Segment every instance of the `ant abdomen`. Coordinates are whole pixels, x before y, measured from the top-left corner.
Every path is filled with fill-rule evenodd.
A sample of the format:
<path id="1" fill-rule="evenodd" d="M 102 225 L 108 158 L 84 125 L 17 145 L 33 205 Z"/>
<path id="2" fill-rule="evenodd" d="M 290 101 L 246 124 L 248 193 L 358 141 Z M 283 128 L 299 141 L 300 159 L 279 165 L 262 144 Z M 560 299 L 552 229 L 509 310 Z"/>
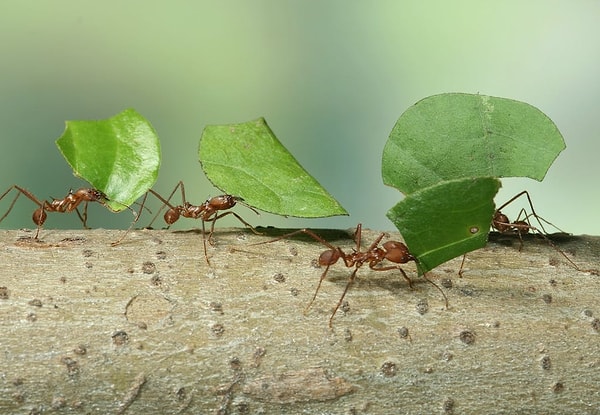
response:
<path id="1" fill-rule="evenodd" d="M 43 207 L 40 207 L 33 212 L 32 219 L 35 224 L 39 227 L 43 225 L 47 218 L 47 214 Z"/>
<path id="2" fill-rule="evenodd" d="M 340 257 L 340 253 L 336 250 L 327 250 L 323 252 L 322 252 L 319 257 L 319 261 L 318 261 L 321 266 L 327 266 L 335 264 L 339 259 Z"/>
<path id="3" fill-rule="evenodd" d="M 167 225 L 171 225 L 174 223 L 179 219 L 180 215 L 179 211 L 175 208 L 170 208 L 165 212 L 164 216 L 164 220 Z"/>

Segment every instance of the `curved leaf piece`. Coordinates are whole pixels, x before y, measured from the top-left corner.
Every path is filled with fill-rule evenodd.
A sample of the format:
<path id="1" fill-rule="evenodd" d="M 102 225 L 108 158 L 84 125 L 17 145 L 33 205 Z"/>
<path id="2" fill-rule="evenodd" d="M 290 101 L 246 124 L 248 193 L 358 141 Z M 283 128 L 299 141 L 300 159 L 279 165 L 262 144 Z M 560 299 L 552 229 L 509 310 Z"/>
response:
<path id="1" fill-rule="evenodd" d="M 418 102 L 401 115 L 393 129 L 383 151 L 382 172 L 384 183 L 408 194 L 444 180 L 450 180 L 466 177 L 502 177 L 525 176 L 541 181 L 552 163 L 561 151 L 566 147 L 563 138 L 555 124 L 543 112 L 528 104 L 514 100 L 473 94 L 449 93 L 428 97 Z"/>
<path id="2" fill-rule="evenodd" d="M 229 194 L 241 197 L 247 204 L 264 211 L 280 215 L 311 218 L 349 214 L 296 160 L 280 142 L 273 133 L 263 118 L 238 124 L 208 126 L 204 129 L 199 146 L 199 160 L 206 175 L 216 187 Z"/>
<path id="3" fill-rule="evenodd" d="M 75 175 L 84 179 L 107 196 L 109 208 L 116 211 L 124 210 L 153 186 L 157 178 L 160 164 L 160 146 L 157 134 L 149 122 L 133 109 L 128 109 L 113 117 L 102 120 L 76 121 L 67 121 L 64 133 L 55 143 L 73 170 Z"/>
<path id="4" fill-rule="evenodd" d="M 501 186 L 499 179 L 488 177 L 482 178 L 469 178 L 442 182 L 411 194 L 387 212 L 387 216 L 400 231 L 410 251 L 418 260 L 420 274 L 424 273 L 449 260 L 463 254 L 485 246 L 495 210 L 493 198 Z"/>

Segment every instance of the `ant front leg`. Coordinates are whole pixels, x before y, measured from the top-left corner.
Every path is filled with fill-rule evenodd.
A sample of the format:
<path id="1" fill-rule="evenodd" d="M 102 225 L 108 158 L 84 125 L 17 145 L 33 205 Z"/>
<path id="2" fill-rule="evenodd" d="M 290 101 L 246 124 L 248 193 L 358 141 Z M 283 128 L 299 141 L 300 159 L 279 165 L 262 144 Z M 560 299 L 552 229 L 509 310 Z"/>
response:
<path id="1" fill-rule="evenodd" d="M 307 235 L 328 248 L 320 254 L 318 261 L 320 266 L 324 266 L 326 267 L 319 280 L 314 295 L 304 310 L 304 314 L 306 314 L 315 300 L 323 281 L 326 277 L 329 270 L 330 266 L 336 264 L 341 257 L 346 263 L 347 259 L 347 255 L 338 247 L 334 246 L 309 229 L 304 228 L 278 237 L 270 240 L 251 244 L 254 245 L 258 245 L 272 243 L 284 239 L 289 238 L 302 233 Z M 360 244 L 360 228 L 358 228 L 355 237 L 358 247 Z M 341 300 L 336 308 L 337 311 L 341 303 Z M 345 291 L 348 291 L 349 286 L 347 286 Z"/>
<path id="2" fill-rule="evenodd" d="M 342 304 L 345 297 L 350 287 L 353 283 L 355 279 L 358 269 L 358 265 L 353 271 L 339 300 L 335 307 L 329 320 L 329 328 L 332 329 L 333 327 L 333 319 L 338 310 Z"/>
<path id="3" fill-rule="evenodd" d="M 345 259 L 345 255 L 340 248 L 337 248 L 323 251 L 320 256 L 318 261 L 320 266 L 324 266 L 326 267 L 320 278 L 314 294 L 311 300 L 305 309 L 304 314 L 306 314 L 316 298 L 317 295 L 322 283 L 326 276 L 331 265 L 334 265 L 341 258 Z"/>
<path id="4" fill-rule="evenodd" d="M 463 254 L 463 259 L 462 257 L 461 265 L 458 272 L 459 278 L 462 278 L 463 276 L 464 270 L 464 266 L 467 253 Z"/>
<path id="5" fill-rule="evenodd" d="M 229 211 L 219 215 L 213 214 L 212 218 L 207 219 L 201 218 L 202 224 L 203 247 L 206 261 L 208 265 L 210 265 L 209 258 L 208 260 L 206 241 L 212 246 L 214 245 L 213 236 L 215 229 L 215 224 L 217 220 L 224 217 L 228 215 L 232 215 L 237 218 L 240 222 L 250 229 L 253 233 L 257 235 L 262 235 L 254 227 L 247 222 L 239 215 L 233 211 Z M 210 221 L 211 225 L 210 230 L 207 238 L 206 235 L 205 223 L 206 221 Z"/>
<path id="6" fill-rule="evenodd" d="M 86 229 L 90 229 L 87 225 L 87 219 L 88 217 L 87 212 L 88 206 L 88 202 L 84 202 L 84 205 L 83 214 L 81 213 L 80 212 L 78 208 L 75 209 L 75 211 L 79 218 L 82 223 L 83 228 Z"/>
<path id="7" fill-rule="evenodd" d="M 233 211 L 229 211 L 219 215 L 215 215 L 211 220 L 210 218 L 211 226 L 210 231 L 208 236 L 208 240 L 211 245 L 213 245 L 212 237 L 214 233 L 215 223 L 218 219 L 222 218 L 228 215 L 232 215 L 235 217 L 255 234 L 258 235 L 262 235 L 262 233 L 258 232 L 254 227 L 247 222 L 239 215 Z M 204 232 L 204 219 L 203 222 L 203 234 Z"/>
<path id="8" fill-rule="evenodd" d="M 412 280 L 408 277 L 404 270 L 398 265 L 382 266 L 378 266 L 375 264 L 371 264 L 370 262 L 369 266 L 372 270 L 377 271 L 387 271 L 396 269 L 399 270 L 403 277 L 407 282 L 408 283 L 410 288 L 413 288 L 413 284 Z"/>
<path id="9" fill-rule="evenodd" d="M 305 316 L 312 305 L 315 300 L 319 290 L 322 282 L 325 278 L 329 269 L 330 265 L 327 265 L 326 268 L 322 274 L 320 278 L 314 294 L 312 298 L 308 304 L 305 308 L 304 312 Z"/>
<path id="10" fill-rule="evenodd" d="M 150 228 L 161 212 L 166 206 L 169 209 L 165 212 L 164 217 L 165 223 L 167 224 L 167 228 L 174 223 L 179 219 L 180 215 L 179 209 L 171 204 L 170 201 L 177 189 L 181 187 L 182 197 L 182 206 L 186 205 L 184 186 L 181 180 L 166 199 L 164 198 L 154 190 L 150 189 L 147 191 L 160 200 L 163 204 L 151 221 L 147 226 L 147 228 Z"/>
<path id="11" fill-rule="evenodd" d="M 134 214 L 134 219 L 128 228 L 117 241 L 112 242 L 110 246 L 115 246 L 120 244 L 125 238 L 138 221 L 142 213 L 145 208 L 151 213 L 145 206 L 148 194 L 152 190 L 148 190 L 144 195 L 138 212 L 133 211 L 132 207 L 127 206 L 127 209 L 131 210 Z M 87 202 L 84 208 L 87 210 Z M 86 219 L 87 217 L 87 212 L 86 212 Z"/>

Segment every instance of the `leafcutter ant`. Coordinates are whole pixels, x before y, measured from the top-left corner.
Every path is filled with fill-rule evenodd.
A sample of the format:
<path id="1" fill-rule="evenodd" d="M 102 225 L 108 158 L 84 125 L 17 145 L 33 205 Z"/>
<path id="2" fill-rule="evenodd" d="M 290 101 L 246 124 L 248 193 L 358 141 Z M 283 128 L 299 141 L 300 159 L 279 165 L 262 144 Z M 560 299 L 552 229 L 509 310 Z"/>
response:
<path id="1" fill-rule="evenodd" d="M 547 243 L 566 259 L 571 266 L 578 271 L 585 272 L 591 272 L 596 270 L 583 270 L 576 264 L 559 248 L 550 240 L 549 235 L 544 227 L 544 223 L 553 227 L 563 234 L 567 234 L 555 225 L 538 215 L 535 211 L 532 201 L 528 192 L 525 190 L 519 193 L 500 206 L 494 213 L 491 225 L 492 229 L 504 235 L 516 235 L 519 239 L 519 251 L 521 251 L 523 244 L 523 236 L 532 233 L 537 235 L 545 239 Z M 531 212 L 528 213 L 525 208 L 521 209 L 516 220 L 511 222 L 507 215 L 501 212 L 503 209 L 522 196 L 526 196 Z M 466 254 L 463 257 L 458 275 L 462 278 Z M 534 217 L 539 227 L 532 226 L 530 218 Z"/>
<path id="2" fill-rule="evenodd" d="M 243 202 L 242 198 L 226 194 L 213 197 L 198 205 L 193 205 L 186 200 L 184 184 L 180 180 L 167 199 L 164 198 L 156 192 L 151 189 L 148 191 L 162 201 L 164 205 L 159 210 L 149 225 L 150 227 L 162 209 L 167 205 L 168 208 L 163 217 L 168 226 L 170 226 L 182 217 L 194 219 L 200 219 L 202 223 L 203 246 L 205 258 L 208 265 L 210 265 L 207 253 L 206 241 L 213 245 L 212 237 L 214 232 L 215 222 L 219 219 L 231 214 L 255 234 L 261 234 L 239 215 L 233 211 L 229 211 L 222 213 L 218 212 L 233 208 L 238 203 L 243 204 L 258 215 L 258 211 Z M 182 205 L 172 205 L 170 201 L 178 188 L 181 189 Z M 211 222 L 210 231 L 206 239 L 205 222 Z"/>
<path id="3" fill-rule="evenodd" d="M 66 197 L 62 199 L 54 199 L 50 201 L 45 200 L 42 202 L 26 189 L 16 185 L 11 185 L 0 197 L 1 201 L 11 190 L 16 190 L 17 194 L 11 203 L 6 213 L 0 219 L 0 223 L 10 213 L 21 194 L 25 196 L 39 206 L 33 213 L 32 220 L 37 226 L 37 231 L 35 237 L 37 239 L 40 231 L 47 218 L 47 212 L 69 213 L 75 210 L 85 229 L 87 229 L 87 206 L 89 202 L 97 202 L 108 208 L 106 195 L 100 191 L 92 188 L 82 188 L 75 191 L 70 190 Z M 79 213 L 78 206 L 82 203 L 84 203 L 83 213 Z"/>
<path id="4" fill-rule="evenodd" d="M 380 244 L 386 233 L 381 233 L 365 251 L 361 249 L 362 236 L 362 224 L 358 224 L 354 234 L 356 246 L 350 253 L 346 253 L 339 247 L 334 246 L 309 229 L 301 229 L 268 241 L 258 243 L 253 245 L 270 243 L 302 233 L 307 235 L 328 248 L 320 254 L 318 264 L 325 267 L 312 298 L 306 307 L 304 313 L 307 313 L 315 300 L 322 283 L 328 273 L 330 266 L 334 265 L 341 259 L 346 267 L 354 268 L 349 278 L 344 290 L 329 319 L 329 327 L 332 328 L 333 318 L 342 304 L 347 292 L 355 280 L 358 269 L 365 264 L 368 264 L 369 268 L 375 271 L 385 271 L 397 269 L 412 288 L 412 281 L 406 274 L 399 264 L 405 264 L 411 261 L 418 261 L 410 252 L 408 248 L 404 243 L 390 240 Z M 434 285 L 443 295 L 448 306 L 447 297 L 437 285 L 425 277 L 427 281 Z M 382 265 L 383 260 L 387 260 L 398 265 Z"/>

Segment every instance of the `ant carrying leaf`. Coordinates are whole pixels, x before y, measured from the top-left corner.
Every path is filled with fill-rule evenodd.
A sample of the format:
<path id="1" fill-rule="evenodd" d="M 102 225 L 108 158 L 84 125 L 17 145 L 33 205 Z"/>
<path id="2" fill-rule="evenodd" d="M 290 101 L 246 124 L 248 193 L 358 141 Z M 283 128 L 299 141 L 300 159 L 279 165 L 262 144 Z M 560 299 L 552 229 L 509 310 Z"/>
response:
<path id="1" fill-rule="evenodd" d="M 345 288 L 329 319 L 329 325 L 331 329 L 334 316 L 342 304 L 346 294 L 355 280 L 358 269 L 366 263 L 373 271 L 385 271 L 397 269 L 412 288 L 412 282 L 400 265 L 413 261 L 417 262 L 416 258 L 410 253 L 406 245 L 401 242 L 388 240 L 379 246 L 386 233 L 381 233 L 365 251 L 361 249 L 362 236 L 362 224 L 358 224 L 354 236 L 356 247 L 348 254 L 339 247 L 334 246 L 309 229 L 301 229 L 268 241 L 260 242 L 252 245 L 271 243 L 303 233 L 307 235 L 328 248 L 320 254 L 318 261 L 320 265 L 325 267 L 313 296 L 305 309 L 305 313 L 310 309 L 329 270 L 330 266 L 334 265 L 341 259 L 346 267 L 353 268 Z M 434 285 L 443 295 L 448 306 L 447 297 L 437 285 L 425 277 L 427 281 Z M 386 260 L 399 265 L 381 265 Z"/>
<path id="2" fill-rule="evenodd" d="M 18 191 L 5 214 L 0 218 L 0 222 L 10 213 L 19 197 L 23 195 L 39 206 L 33 213 L 32 218 L 33 222 L 37 225 L 37 231 L 34 239 L 38 239 L 39 233 L 47 218 L 47 212 L 69 213 L 75 210 L 84 227 L 87 229 L 87 206 L 89 202 L 97 202 L 104 206 L 109 207 L 106 203 L 108 199 L 101 191 L 90 188 L 82 188 L 75 191 L 70 190 L 68 194 L 62 199 L 54 199 L 50 201 L 45 200 L 41 201 L 27 190 L 17 185 L 11 185 L 0 197 L 0 201 L 13 190 Z M 83 202 L 84 206 L 83 214 L 79 212 L 78 207 Z"/>
<path id="3" fill-rule="evenodd" d="M 242 198 L 230 195 L 222 195 L 213 197 L 198 205 L 193 205 L 186 200 L 184 184 L 180 180 L 167 199 L 164 198 L 152 189 L 148 191 L 164 203 L 148 226 L 149 228 L 165 206 L 168 208 L 163 217 L 168 226 L 170 226 L 182 217 L 194 219 L 200 219 L 202 222 L 202 230 L 204 254 L 207 264 L 210 265 L 207 253 L 206 241 L 213 245 L 212 237 L 214 233 L 215 222 L 219 219 L 231 214 L 235 217 L 255 234 L 261 234 L 239 215 L 231 210 L 224 213 L 218 213 L 232 208 L 238 203 L 243 204 L 258 215 L 258 211 L 243 202 Z M 169 202 L 179 187 L 181 191 L 182 205 L 174 205 Z M 205 222 L 211 222 L 210 230 L 206 239 Z"/>
<path id="4" fill-rule="evenodd" d="M 10 204 L 8 209 L 2 217 L 0 217 L 0 222 L 9 215 L 18 199 L 22 194 L 39 206 L 34 211 L 32 215 L 32 220 L 37 226 L 37 230 L 34 239 L 38 239 L 39 233 L 47 218 L 47 212 L 68 213 L 75 211 L 82 223 L 85 229 L 89 229 L 87 225 L 87 213 L 88 203 L 93 202 L 97 202 L 111 211 L 116 212 L 107 203 L 109 200 L 103 192 L 93 188 L 81 188 L 75 191 L 71 190 L 63 199 L 54 199 L 50 201 L 45 200 L 41 201 L 29 191 L 17 185 L 11 185 L 0 197 L 0 201 L 12 191 L 15 190 L 17 194 Z M 133 225 L 139 217 L 130 207 L 126 206 L 126 208 L 132 211 L 136 217 L 133 222 Z M 81 203 L 84 203 L 83 213 L 80 212 L 78 208 Z"/>
<path id="5" fill-rule="evenodd" d="M 567 260 L 571 267 L 580 272 L 599 272 L 596 270 L 586 270 L 582 269 L 566 255 L 564 251 L 557 247 L 552 241 L 549 234 L 544 227 L 544 223 L 553 227 L 562 234 L 570 235 L 540 216 L 536 213 L 530 196 L 528 192 L 524 190 L 513 197 L 498 208 L 494 213 L 491 225 L 492 229 L 503 235 L 516 235 L 519 239 L 519 251 L 521 251 L 523 244 L 523 235 L 534 234 L 542 238 L 561 255 Z M 516 220 L 511 222 L 509 218 L 501 211 L 506 207 L 522 196 L 526 196 L 531 212 L 528 213 L 525 208 L 521 209 Z M 458 275 L 462 278 L 466 255 L 464 255 Z M 536 220 L 539 227 L 533 226 L 530 219 L 532 217 Z"/>

